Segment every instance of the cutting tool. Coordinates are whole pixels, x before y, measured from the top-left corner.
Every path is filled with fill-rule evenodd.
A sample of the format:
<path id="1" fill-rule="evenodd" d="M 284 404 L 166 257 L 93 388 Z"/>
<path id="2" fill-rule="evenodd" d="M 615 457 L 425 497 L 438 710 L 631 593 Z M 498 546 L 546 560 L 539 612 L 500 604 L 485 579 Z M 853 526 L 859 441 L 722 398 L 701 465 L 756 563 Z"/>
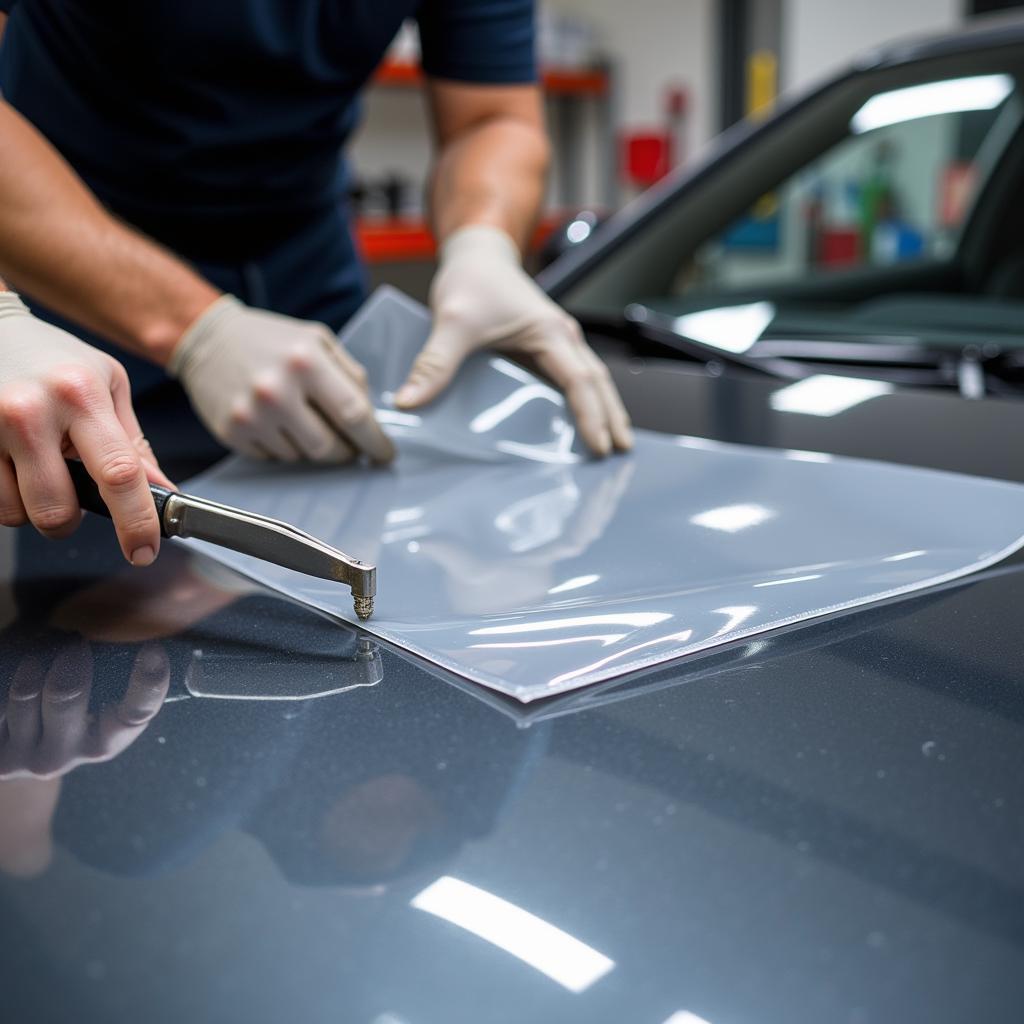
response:
<path id="1" fill-rule="evenodd" d="M 270 518 L 150 484 L 163 538 L 196 538 L 312 576 L 345 584 L 351 588 L 356 615 L 362 621 L 369 619 L 373 611 L 376 588 L 376 566 L 362 562 L 290 525 Z M 81 508 L 110 518 L 110 513 L 95 483 L 81 462 L 66 460 Z"/>

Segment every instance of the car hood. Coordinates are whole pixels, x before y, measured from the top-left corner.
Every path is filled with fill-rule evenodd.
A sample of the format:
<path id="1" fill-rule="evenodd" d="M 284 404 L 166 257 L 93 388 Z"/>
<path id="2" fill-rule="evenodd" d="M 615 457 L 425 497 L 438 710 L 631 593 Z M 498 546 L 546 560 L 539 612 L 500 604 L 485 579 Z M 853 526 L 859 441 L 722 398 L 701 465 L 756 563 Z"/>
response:
<path id="1" fill-rule="evenodd" d="M 193 557 L 166 551 L 152 572 L 121 574 L 108 524 L 88 521 L 73 541 L 56 546 L 20 533 L 14 592 L 18 611 L 2 649 L 5 682 L 61 657 L 97 722 L 115 727 L 142 657 L 168 686 L 162 709 L 116 757 L 0 782 L 5 1015 L 21 1019 L 435 1022 L 480 1020 L 685 1022 L 1017 1019 L 1024 935 L 1020 638 L 1024 630 L 1021 567 L 1013 563 L 918 597 L 781 632 L 524 710 L 271 595 L 230 582 Z M 772 411 L 772 383 L 611 356 L 610 363 L 639 425 L 730 440 L 836 452 L 1020 479 L 1018 405 L 918 393 L 885 395 L 829 419 Z M 70 751 L 48 750 L 54 765 Z"/>

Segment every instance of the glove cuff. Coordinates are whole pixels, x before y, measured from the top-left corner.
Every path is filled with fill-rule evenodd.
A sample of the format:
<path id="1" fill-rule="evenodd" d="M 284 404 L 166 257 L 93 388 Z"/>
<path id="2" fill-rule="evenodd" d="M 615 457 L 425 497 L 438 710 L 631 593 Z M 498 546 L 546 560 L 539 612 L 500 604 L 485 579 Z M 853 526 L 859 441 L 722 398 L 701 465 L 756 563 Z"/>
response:
<path id="1" fill-rule="evenodd" d="M 4 291 L 0 293 L 0 319 L 11 317 L 27 317 L 32 315 L 30 311 L 21 299 L 16 293 L 8 291 Z"/>
<path id="2" fill-rule="evenodd" d="M 173 350 L 164 369 L 171 377 L 180 379 L 186 377 L 190 366 L 209 339 L 216 336 L 220 324 L 226 319 L 245 309 L 244 304 L 233 295 L 224 294 L 207 308 L 185 332 Z"/>
<path id="3" fill-rule="evenodd" d="M 513 238 L 502 229 L 490 225 L 472 224 L 454 231 L 443 243 L 440 250 L 440 259 L 443 264 L 454 260 L 471 259 L 475 261 L 494 259 L 510 262 L 517 267 L 521 266 L 522 258 L 519 248 Z"/>

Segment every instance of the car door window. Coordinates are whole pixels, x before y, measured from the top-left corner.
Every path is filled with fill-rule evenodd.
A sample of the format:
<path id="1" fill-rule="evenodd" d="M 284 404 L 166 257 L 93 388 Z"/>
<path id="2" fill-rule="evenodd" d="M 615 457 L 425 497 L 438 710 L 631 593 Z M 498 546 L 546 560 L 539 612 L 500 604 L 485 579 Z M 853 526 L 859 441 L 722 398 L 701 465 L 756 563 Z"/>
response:
<path id="1" fill-rule="evenodd" d="M 1006 73 L 935 82 L 880 93 L 865 102 L 850 121 L 850 135 L 784 181 L 729 226 L 700 245 L 677 279 L 675 293 L 745 291 L 807 280 L 808 276 L 847 270 L 876 268 L 951 257 L 980 188 L 1021 122 L 1022 105 L 1014 79 Z"/>

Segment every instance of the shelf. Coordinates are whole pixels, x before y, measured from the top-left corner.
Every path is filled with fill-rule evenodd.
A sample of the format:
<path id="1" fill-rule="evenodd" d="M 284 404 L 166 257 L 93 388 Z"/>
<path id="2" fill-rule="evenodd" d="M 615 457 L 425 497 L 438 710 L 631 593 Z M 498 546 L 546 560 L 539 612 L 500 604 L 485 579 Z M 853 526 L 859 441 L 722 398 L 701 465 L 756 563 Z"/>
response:
<path id="1" fill-rule="evenodd" d="M 378 264 L 393 262 L 427 262 L 435 259 L 436 247 L 432 234 L 425 222 L 416 218 L 361 218 L 356 223 L 356 236 L 359 249 L 367 263 Z M 553 230 L 565 221 L 566 214 L 554 213 L 543 218 L 532 239 L 533 249 L 541 246 Z"/>
<path id="2" fill-rule="evenodd" d="M 552 69 L 542 72 L 541 80 L 545 91 L 548 95 L 569 96 L 602 97 L 609 93 L 610 81 L 608 73 L 601 69 Z M 414 88 L 422 85 L 424 76 L 418 64 L 386 60 L 378 69 L 373 78 L 374 85 L 389 88 Z"/>
<path id="3" fill-rule="evenodd" d="M 356 234 L 359 248 L 366 262 L 373 264 L 404 261 L 428 261 L 434 258 L 436 250 L 433 236 L 424 222 L 415 219 L 395 218 L 359 219 L 356 224 Z"/>
<path id="4" fill-rule="evenodd" d="M 610 92 L 610 78 L 608 72 L 600 69 L 582 70 L 568 69 L 564 70 L 550 69 L 543 73 L 542 81 L 545 92 L 550 95 L 573 95 L 603 97 Z"/>

